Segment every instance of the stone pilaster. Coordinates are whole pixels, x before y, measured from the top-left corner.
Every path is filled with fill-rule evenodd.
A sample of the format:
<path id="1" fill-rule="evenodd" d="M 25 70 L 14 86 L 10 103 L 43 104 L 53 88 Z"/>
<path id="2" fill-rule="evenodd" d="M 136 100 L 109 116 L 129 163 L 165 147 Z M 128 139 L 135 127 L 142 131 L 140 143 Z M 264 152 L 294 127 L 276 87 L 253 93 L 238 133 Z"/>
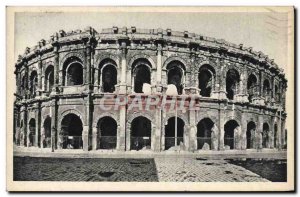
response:
<path id="1" fill-rule="evenodd" d="M 220 70 L 221 71 L 217 72 L 216 80 L 214 89 L 211 94 L 211 98 L 219 99 L 224 100 L 222 99 L 227 99 L 226 93 L 227 95 L 226 88 L 226 73 L 224 73 L 225 68 L 225 64 L 223 58 L 220 58 L 218 63 L 219 65 L 218 67 Z"/>
<path id="2" fill-rule="evenodd" d="M 26 140 L 27 144 L 26 142 L 26 147 L 29 147 L 30 145 L 30 134 L 31 132 L 29 126 L 30 126 L 28 121 L 29 121 L 27 118 L 27 132 L 25 138 L 26 136 Z M 28 114 L 28 111 L 27 112 Z"/>
<path id="3" fill-rule="evenodd" d="M 285 119 L 282 119 L 280 131 L 282 131 L 278 133 L 280 133 L 280 136 L 278 138 L 280 142 L 279 145 L 279 147 L 280 151 L 283 147 L 283 146 L 287 144 L 286 139 L 285 141 L 286 136 L 284 135 L 286 135 L 285 130 L 285 123 L 286 125 Z"/>
<path id="4" fill-rule="evenodd" d="M 62 81 L 63 79 L 59 77 L 59 72 L 60 74 L 59 67 L 59 57 L 58 46 L 55 45 L 54 48 L 54 82 L 51 94 L 59 93 L 58 92 L 58 86 L 61 85 L 62 85 Z"/>
<path id="5" fill-rule="evenodd" d="M 129 151 L 130 150 L 131 138 L 130 140 L 131 136 L 130 133 L 131 129 L 131 125 L 128 121 L 125 125 L 126 125 L 125 135 L 126 145 L 126 149 L 124 150 Z"/>
<path id="6" fill-rule="evenodd" d="M 56 98 L 54 98 L 51 102 L 50 115 L 51 113 L 51 148 L 53 153 L 55 149 L 59 147 L 61 148 L 61 146 L 58 146 L 58 141 L 56 140 L 58 137 L 57 124 L 58 112 L 57 114 L 58 107 Z"/>
<path id="7" fill-rule="evenodd" d="M 246 150 L 247 148 L 247 126 L 246 115 L 243 111 L 241 118 L 241 148 L 242 150 Z"/>
<path id="8" fill-rule="evenodd" d="M 43 71 L 42 66 L 41 56 L 39 54 L 38 69 L 37 76 L 38 80 L 37 89 L 37 94 L 36 94 L 38 98 L 42 96 L 42 69 Z"/>
<path id="9" fill-rule="evenodd" d="M 190 125 L 188 133 L 189 135 L 189 139 L 190 143 L 189 144 L 189 148 L 188 150 L 193 152 L 193 151 L 197 150 L 197 133 L 196 118 L 196 114 L 194 109 L 190 109 L 189 112 L 189 118 L 190 116 L 189 123 Z"/>
<path id="10" fill-rule="evenodd" d="M 284 122 L 282 118 L 282 111 L 280 110 L 282 110 L 280 107 L 279 112 L 279 116 L 278 131 L 277 133 L 278 137 L 278 149 L 281 150 L 282 148 L 282 140 L 283 142 L 282 138 L 282 134 L 284 131 L 284 124 L 283 124 Z"/>
<path id="11" fill-rule="evenodd" d="M 85 115 L 86 115 L 85 119 L 85 123 L 83 127 L 82 137 L 83 143 L 83 149 L 84 151 L 88 151 L 92 145 L 91 143 L 93 143 L 89 140 L 90 138 L 91 135 L 92 137 L 92 127 L 93 109 L 93 103 L 92 99 L 91 92 L 88 92 L 88 95 L 85 101 Z"/>
<path id="12" fill-rule="evenodd" d="M 191 131 L 191 126 L 189 125 L 184 125 L 183 142 L 184 140 L 184 150 L 186 151 L 190 150 L 190 140 L 189 131 Z"/>
<path id="13" fill-rule="evenodd" d="M 214 124 L 211 130 L 211 138 L 212 142 L 211 143 L 211 150 L 218 150 L 219 148 L 219 140 L 218 138 L 220 134 L 219 129 L 216 125 L 217 124 Z"/>
<path id="14" fill-rule="evenodd" d="M 86 62 L 85 83 L 87 87 L 85 88 L 88 89 L 89 89 L 91 84 L 91 41 L 90 38 L 86 45 L 86 49 L 85 53 L 86 55 Z"/>
<path id="15" fill-rule="evenodd" d="M 83 147 L 83 151 L 88 151 L 89 149 L 89 126 L 85 125 L 83 127 L 82 135 Z"/>
<path id="16" fill-rule="evenodd" d="M 127 68 L 126 53 L 126 43 L 124 42 L 122 42 L 121 47 L 122 54 L 121 55 L 121 75 L 120 86 L 119 93 L 122 94 L 126 94 L 127 89 L 126 84 L 126 75 L 127 71 L 126 73 Z"/>
<path id="17" fill-rule="evenodd" d="M 242 134 L 241 126 L 237 126 L 234 130 L 234 149 L 239 150 L 241 150 Z"/>
<path id="18" fill-rule="evenodd" d="M 35 120 L 36 120 L 35 141 L 34 146 L 39 147 L 40 147 L 40 143 L 42 142 L 40 142 L 41 136 L 40 138 L 41 130 L 41 114 L 40 103 L 37 103 L 35 106 Z"/>
<path id="19" fill-rule="evenodd" d="M 44 143 L 45 143 L 46 135 L 45 134 L 45 130 L 43 126 L 41 126 L 41 138 L 40 142 L 41 148 L 45 148 Z"/>
<path id="20" fill-rule="evenodd" d="M 259 115 L 258 119 L 258 123 L 256 129 L 257 135 L 256 133 L 255 146 L 256 144 L 255 148 L 258 149 L 262 149 L 262 144 L 263 138 L 262 140 L 263 128 L 263 115 Z"/>
<path id="21" fill-rule="evenodd" d="M 162 45 L 159 43 L 157 47 L 157 71 L 156 75 L 157 73 L 156 86 L 156 92 L 162 92 Z"/>
<path id="22" fill-rule="evenodd" d="M 272 76 L 272 91 L 271 96 L 272 94 L 271 98 L 272 106 L 275 106 L 276 105 L 276 101 L 275 86 L 275 78 L 276 77 Z"/>
<path id="23" fill-rule="evenodd" d="M 245 103 L 250 101 L 248 101 L 247 86 L 247 70 L 245 69 L 243 69 L 240 77 L 241 77 L 239 84 L 238 93 L 235 97 L 234 97 L 237 102 Z"/>
<path id="24" fill-rule="evenodd" d="M 155 152 L 159 152 L 161 149 L 161 137 L 162 131 L 161 133 L 162 126 L 161 128 L 162 122 L 162 112 L 160 106 L 157 106 L 156 110 L 155 108 L 155 123 L 156 125 L 153 138 L 154 141 L 153 146 L 154 146 L 153 149 Z"/>
<path id="25" fill-rule="evenodd" d="M 98 138 L 98 134 L 97 129 L 98 128 L 94 127 L 92 129 L 92 150 L 97 150 L 98 147 L 97 146 L 98 142 L 97 144 Z"/>
<path id="26" fill-rule="evenodd" d="M 100 73 L 99 69 L 99 65 L 94 65 L 94 78 L 93 76 L 94 80 L 94 93 L 99 93 L 100 91 L 100 78 L 99 73 L 100 75 L 99 71 Z M 117 88 L 116 89 L 117 91 Z"/>
<path id="27" fill-rule="evenodd" d="M 223 150 L 225 149 L 224 144 L 224 136 L 225 132 L 224 128 L 225 120 L 225 116 L 224 105 L 221 104 L 220 106 L 219 115 L 219 150 Z"/>
<path id="28" fill-rule="evenodd" d="M 21 137 L 22 135 L 21 139 L 20 144 L 22 146 L 27 146 L 27 131 L 28 133 L 27 127 L 28 123 L 27 118 L 27 107 L 28 106 L 24 105 L 23 114 L 23 128 L 21 129 L 24 129 L 20 132 L 22 132 Z"/>
<path id="29" fill-rule="evenodd" d="M 117 129 L 119 129 L 119 138 L 117 146 L 120 151 L 130 150 L 130 129 L 128 133 L 127 131 L 128 127 L 127 129 L 126 116 L 126 107 L 127 106 L 124 105 L 120 106 L 119 115 L 119 123 L 120 121 L 119 127 L 121 127 Z M 129 138 L 129 145 L 128 142 L 128 136 Z"/>
<path id="30" fill-rule="evenodd" d="M 25 72 L 25 86 L 24 91 L 25 89 L 25 95 L 24 99 L 28 99 L 29 97 L 28 98 L 29 90 L 29 69 L 27 63 L 28 62 L 24 62 Z"/>

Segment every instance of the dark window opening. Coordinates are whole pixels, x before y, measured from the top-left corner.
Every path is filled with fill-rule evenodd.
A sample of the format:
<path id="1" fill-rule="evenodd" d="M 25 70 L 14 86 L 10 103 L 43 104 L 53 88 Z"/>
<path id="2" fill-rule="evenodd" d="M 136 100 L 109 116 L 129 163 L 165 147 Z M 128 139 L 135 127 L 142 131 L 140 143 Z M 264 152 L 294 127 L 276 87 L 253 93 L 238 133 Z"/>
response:
<path id="1" fill-rule="evenodd" d="M 183 64 L 181 62 L 177 61 L 173 61 L 167 65 L 168 80 L 167 82 L 168 84 L 172 84 L 176 86 L 178 94 L 181 95 L 183 92 L 183 82 L 182 80 L 184 73 L 183 73 L 185 68 Z"/>
<path id="2" fill-rule="evenodd" d="M 264 123 L 263 126 L 262 141 L 262 147 L 264 148 L 268 148 L 270 147 L 269 144 L 270 146 L 269 141 L 269 125 L 266 123 Z"/>
<path id="3" fill-rule="evenodd" d="M 72 63 L 67 69 L 67 86 L 78 85 L 82 85 L 83 83 L 83 72 L 82 65 L 79 63 Z"/>
<path id="4" fill-rule="evenodd" d="M 44 126 L 45 138 L 43 142 L 44 143 L 44 147 L 46 148 L 50 148 L 51 146 L 51 119 L 48 115 L 44 122 Z"/>
<path id="5" fill-rule="evenodd" d="M 97 126 L 98 136 L 98 143 L 97 147 L 101 149 L 114 149 L 116 148 L 117 140 L 117 124 L 115 120 L 113 118 L 109 117 L 104 117 L 100 119 Z"/>
<path id="6" fill-rule="evenodd" d="M 248 79 L 247 86 L 248 94 L 248 98 L 249 102 L 252 102 L 252 100 L 255 95 L 256 93 L 257 95 L 257 89 L 256 91 L 257 83 L 257 78 L 252 74 L 251 74 Z"/>
<path id="7" fill-rule="evenodd" d="M 117 83 L 117 71 L 115 67 L 111 64 L 104 67 L 102 73 L 102 78 L 103 92 L 107 92 L 112 93 L 115 91 L 115 86 Z"/>
<path id="8" fill-rule="evenodd" d="M 37 72 L 35 71 L 33 71 L 30 76 L 30 81 L 29 88 L 30 94 L 30 98 L 34 98 L 36 96 L 37 86 L 38 80 L 37 76 Z"/>
<path id="9" fill-rule="evenodd" d="M 277 131 L 278 133 L 278 126 L 276 123 L 274 126 L 274 148 L 277 148 L 278 144 Z"/>
<path id="10" fill-rule="evenodd" d="M 148 119 L 144 117 L 138 117 L 134 119 L 131 124 L 131 150 L 152 149 L 151 148 L 151 121 Z"/>
<path id="11" fill-rule="evenodd" d="M 82 140 L 82 132 L 83 128 L 81 120 L 77 115 L 73 114 L 68 114 L 63 118 L 61 127 L 63 136 L 63 148 L 66 149 L 80 149 L 83 147 Z"/>
<path id="12" fill-rule="evenodd" d="M 265 97 L 266 101 L 266 102 L 270 101 L 270 84 L 269 80 L 265 79 L 267 80 L 264 80 L 263 85 L 263 96 Z"/>
<path id="13" fill-rule="evenodd" d="M 66 86 L 81 85 L 83 84 L 83 66 L 82 62 L 79 58 L 75 57 L 69 57 L 65 62 L 63 68 L 63 78 L 64 82 L 62 83 Z"/>
<path id="14" fill-rule="evenodd" d="M 175 127 L 176 129 L 175 122 L 175 117 L 172 117 L 168 119 L 168 122 L 166 126 L 165 127 L 165 150 L 167 150 L 170 148 L 175 146 Z M 183 142 L 184 125 L 184 121 L 181 119 L 177 117 L 177 142 L 176 146 Z"/>
<path id="15" fill-rule="evenodd" d="M 226 86 L 227 98 L 231 100 L 233 100 L 235 95 L 238 93 L 238 87 L 240 79 L 239 74 L 235 69 L 229 69 L 226 76 Z"/>
<path id="16" fill-rule="evenodd" d="M 251 123 L 250 121 L 247 125 L 246 139 L 247 139 L 246 143 L 247 142 L 246 148 L 249 149 L 254 148 L 254 145 L 256 133 L 256 127 L 255 123 L 251 121 Z"/>
<path id="17" fill-rule="evenodd" d="M 198 149 L 202 149 L 205 143 L 209 145 L 211 150 L 211 135 L 212 129 L 214 125 L 213 121 L 212 120 L 208 118 L 203 118 L 197 125 L 197 145 Z"/>
<path id="18" fill-rule="evenodd" d="M 45 89 L 47 92 L 51 92 L 52 88 L 54 84 L 54 70 L 53 66 L 49 66 L 46 70 L 45 75 Z"/>
<path id="19" fill-rule="evenodd" d="M 172 84 L 176 86 L 178 94 L 181 95 L 183 90 L 183 88 L 181 82 L 181 72 L 178 68 L 174 68 L 170 70 L 169 69 L 168 76 L 168 84 Z"/>
<path id="20" fill-rule="evenodd" d="M 225 133 L 224 136 L 224 144 L 225 146 L 229 146 L 231 148 L 229 149 L 234 149 L 234 145 L 235 141 L 234 136 L 235 128 L 236 130 L 238 126 L 239 126 L 237 122 L 235 120 L 231 120 L 227 122 L 224 126 Z"/>
<path id="21" fill-rule="evenodd" d="M 31 118 L 33 119 L 30 119 L 29 124 L 29 146 L 33 146 L 35 145 L 35 141 L 36 127 L 36 123 L 35 119 Z M 25 135 L 24 137 L 26 137 Z"/>
<path id="22" fill-rule="evenodd" d="M 208 65 L 205 65 L 200 68 L 200 69 L 198 77 L 199 83 L 200 95 L 206 97 L 210 97 L 213 87 L 213 74 L 214 72 L 212 68 L 208 67 Z"/>
<path id="23" fill-rule="evenodd" d="M 134 92 L 139 93 L 143 93 L 143 84 L 146 83 L 151 84 L 151 74 L 149 69 L 146 65 L 140 64 L 142 65 L 138 65 L 134 70 Z"/>

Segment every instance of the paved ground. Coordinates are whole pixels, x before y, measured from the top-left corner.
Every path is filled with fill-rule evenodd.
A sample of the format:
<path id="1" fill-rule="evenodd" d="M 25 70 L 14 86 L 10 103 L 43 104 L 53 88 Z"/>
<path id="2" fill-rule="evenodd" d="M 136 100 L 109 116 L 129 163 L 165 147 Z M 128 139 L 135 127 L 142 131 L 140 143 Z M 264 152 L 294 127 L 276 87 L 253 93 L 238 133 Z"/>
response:
<path id="1" fill-rule="evenodd" d="M 187 159 L 175 158 L 170 159 L 160 158 L 156 158 L 155 161 L 158 173 L 159 181 L 168 182 L 223 182 L 267 182 L 268 180 L 263 178 L 256 174 L 239 166 L 234 165 L 222 160 Z"/>
<path id="2" fill-rule="evenodd" d="M 14 157 L 14 180 L 23 181 L 116 181 L 149 182 L 157 182 L 158 180 L 154 159 L 118 159 L 114 158 L 110 159 L 104 158 L 103 159 L 77 158 L 70 159 L 66 158 L 45 158 L 23 157 Z"/>
<path id="3" fill-rule="evenodd" d="M 258 174 L 263 177 L 273 182 L 286 182 L 287 180 L 287 160 L 285 159 L 278 159 L 274 160 L 266 159 L 255 159 L 257 160 L 250 159 L 242 160 L 230 159 L 226 159 L 229 163 L 240 166 L 246 169 Z"/>
<path id="4" fill-rule="evenodd" d="M 233 164 L 232 160 L 207 158 L 177 157 L 160 157 L 140 159 L 116 158 L 52 158 L 30 157 L 14 157 L 14 180 L 27 181 L 106 181 L 155 182 L 159 181 L 164 182 L 174 181 L 181 182 L 212 182 L 216 181 L 221 182 L 265 182 L 270 181 L 260 172 L 268 170 L 270 172 L 278 170 L 277 168 L 269 169 L 272 165 L 264 165 L 260 167 L 260 171 L 252 172 L 243 167 L 240 163 Z M 257 163 L 262 163 L 262 160 L 248 160 L 253 162 L 250 165 L 256 168 Z M 273 160 L 274 166 L 278 163 Z"/>
<path id="5" fill-rule="evenodd" d="M 286 182 L 286 160 L 287 154 L 285 150 L 281 151 L 270 149 L 264 149 L 259 152 L 255 150 L 205 151 L 199 151 L 194 153 L 182 151 L 178 152 L 174 151 L 166 151 L 158 153 L 151 151 L 131 151 L 125 152 L 113 150 L 101 150 L 84 152 L 83 150 L 56 150 L 52 153 L 50 149 L 41 149 L 34 147 L 27 148 L 14 146 L 14 180 L 27 181 L 138 181 L 142 182 L 153 181 L 177 181 L 184 182 L 189 181 L 193 182 L 198 181 L 210 182 L 214 181 L 225 182 L 269 181 Z"/>

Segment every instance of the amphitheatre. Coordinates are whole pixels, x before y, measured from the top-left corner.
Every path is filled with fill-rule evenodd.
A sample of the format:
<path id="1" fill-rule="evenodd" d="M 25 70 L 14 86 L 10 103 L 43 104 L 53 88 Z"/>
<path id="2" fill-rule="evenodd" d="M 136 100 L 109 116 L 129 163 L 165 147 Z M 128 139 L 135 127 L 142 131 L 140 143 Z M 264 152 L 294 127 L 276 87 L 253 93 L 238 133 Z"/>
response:
<path id="1" fill-rule="evenodd" d="M 14 142 L 17 146 L 56 150 L 82 149 L 83 151 L 100 150 L 115 150 L 119 151 L 146 150 L 157 152 L 172 150 L 176 147 L 189 152 L 205 150 L 220 151 L 259 149 L 285 149 L 287 133 L 285 122 L 287 116 L 285 109 L 287 82 L 284 73 L 273 60 L 263 53 L 255 51 L 249 47 L 185 31 L 180 32 L 169 29 L 140 29 L 136 27 L 115 27 L 96 30 L 90 26 L 82 30 L 66 32 L 61 29 L 48 39 L 42 39 L 33 47 L 25 49 L 25 53 L 20 55 L 15 65 L 16 89 L 14 107 Z M 173 110 L 166 110 L 153 102 L 147 110 L 134 107 L 128 111 L 128 106 L 137 96 L 144 102 L 153 96 L 160 101 L 163 97 L 184 103 L 183 107 L 177 107 Z M 119 102 L 117 109 L 105 110 L 99 105 L 114 106 L 119 97 L 128 99 L 126 103 Z M 173 96 L 165 95 L 170 84 L 176 87 L 177 95 Z M 143 92 L 144 84 L 148 84 L 148 93 Z M 193 100 L 195 108 L 190 108 L 189 103 Z M 109 99 L 101 101 L 104 97 Z"/>

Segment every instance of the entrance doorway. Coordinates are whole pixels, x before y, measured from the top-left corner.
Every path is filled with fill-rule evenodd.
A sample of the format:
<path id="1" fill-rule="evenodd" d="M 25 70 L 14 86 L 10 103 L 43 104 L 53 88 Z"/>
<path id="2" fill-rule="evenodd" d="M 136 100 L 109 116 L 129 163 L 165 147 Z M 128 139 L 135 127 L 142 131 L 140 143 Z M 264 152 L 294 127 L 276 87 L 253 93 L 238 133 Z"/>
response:
<path id="1" fill-rule="evenodd" d="M 73 114 L 67 114 L 63 119 L 61 125 L 63 136 L 63 148 L 66 149 L 82 149 L 83 147 L 82 136 L 82 132 L 83 128 L 81 120 L 77 115 Z"/>
<path id="2" fill-rule="evenodd" d="M 165 150 L 167 150 L 172 147 L 177 146 L 184 142 L 183 140 L 184 126 L 184 121 L 180 118 L 177 117 L 177 136 L 176 138 L 175 131 L 175 117 L 172 117 L 168 119 L 168 123 L 165 127 Z M 176 142 L 177 140 L 177 144 Z"/>
<path id="3" fill-rule="evenodd" d="M 130 149 L 132 150 L 151 149 L 151 121 L 147 118 L 141 116 L 134 119 L 131 124 L 131 130 Z"/>

